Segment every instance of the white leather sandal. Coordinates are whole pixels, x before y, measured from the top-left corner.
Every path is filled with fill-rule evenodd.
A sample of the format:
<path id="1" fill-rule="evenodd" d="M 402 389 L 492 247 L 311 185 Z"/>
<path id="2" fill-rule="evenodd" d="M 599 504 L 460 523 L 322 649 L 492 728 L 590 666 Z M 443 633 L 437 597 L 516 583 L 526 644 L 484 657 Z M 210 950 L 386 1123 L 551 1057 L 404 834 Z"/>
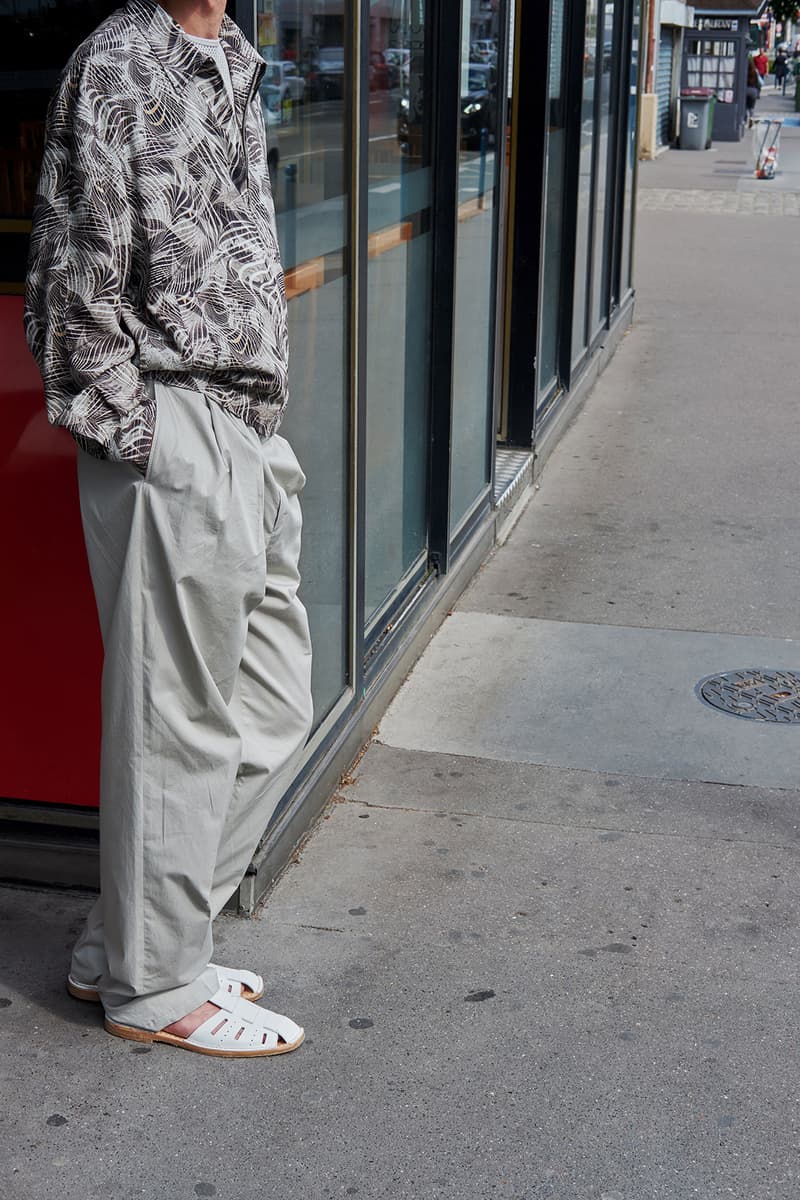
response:
<path id="1" fill-rule="evenodd" d="M 150 1031 L 119 1024 L 106 1017 L 104 1026 L 109 1033 L 124 1039 L 148 1043 L 161 1042 L 206 1055 L 229 1057 L 258 1057 L 288 1053 L 300 1046 L 304 1038 L 304 1030 L 288 1018 L 265 1009 L 239 997 L 233 997 L 223 987 L 211 998 L 211 1002 L 220 1009 L 186 1038 L 163 1031 Z"/>
<path id="2" fill-rule="evenodd" d="M 242 999 L 252 1002 L 261 998 L 264 993 L 264 982 L 261 976 L 249 971 L 216 966 L 220 985 L 231 995 L 240 995 Z M 79 982 L 68 974 L 67 981 L 67 991 L 76 999 L 100 1004 L 100 994 L 94 985 Z M 238 993 L 233 990 L 240 984 L 240 989 Z"/>

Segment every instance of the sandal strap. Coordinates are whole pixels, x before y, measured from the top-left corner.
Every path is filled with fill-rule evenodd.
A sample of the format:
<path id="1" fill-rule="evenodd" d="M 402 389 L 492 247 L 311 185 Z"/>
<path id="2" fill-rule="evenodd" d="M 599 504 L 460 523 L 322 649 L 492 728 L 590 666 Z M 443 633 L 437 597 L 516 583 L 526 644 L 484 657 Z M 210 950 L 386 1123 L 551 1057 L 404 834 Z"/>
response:
<path id="1" fill-rule="evenodd" d="M 264 982 L 261 976 L 249 970 L 224 967 L 209 962 L 209 966 L 216 970 L 220 982 L 220 986 L 224 986 L 224 981 L 229 981 L 240 984 L 254 994 L 264 993 Z"/>
<path id="2" fill-rule="evenodd" d="M 238 996 L 232 996 L 223 986 L 210 999 L 221 1011 L 216 1013 L 194 1031 L 185 1041 L 201 1047 L 228 1051 L 234 1053 L 257 1049 L 275 1049 L 281 1037 L 285 1043 L 291 1045 L 303 1036 L 303 1029 L 288 1018 L 264 1009 Z"/>

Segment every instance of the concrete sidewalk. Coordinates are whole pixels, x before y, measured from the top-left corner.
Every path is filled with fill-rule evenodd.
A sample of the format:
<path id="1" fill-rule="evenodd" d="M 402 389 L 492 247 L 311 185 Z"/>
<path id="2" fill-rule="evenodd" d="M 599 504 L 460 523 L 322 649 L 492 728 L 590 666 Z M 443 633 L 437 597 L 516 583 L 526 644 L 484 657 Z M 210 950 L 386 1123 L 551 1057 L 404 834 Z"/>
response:
<path id="1" fill-rule="evenodd" d="M 4 1110 L 0 1134 L 2 1200 L 318 1199 L 327 1197 L 546 1200 L 795 1200 L 800 1192 L 797 1028 L 799 727 L 761 725 L 711 711 L 694 694 L 695 683 L 712 672 L 760 666 L 800 669 L 795 242 L 798 219 L 659 202 L 663 192 L 746 193 L 744 174 L 706 189 L 710 158 L 674 152 L 640 170 L 636 321 L 581 414 L 553 453 L 537 492 L 507 543 L 490 559 L 409 678 L 347 786 L 255 921 L 220 920 L 216 961 L 253 965 L 268 977 L 267 1001 L 307 1026 L 307 1045 L 287 1058 L 236 1064 L 105 1037 L 98 1013 L 62 991 L 69 947 L 90 900 L 74 895 L 0 890 L 4 945 L 0 992 Z"/>

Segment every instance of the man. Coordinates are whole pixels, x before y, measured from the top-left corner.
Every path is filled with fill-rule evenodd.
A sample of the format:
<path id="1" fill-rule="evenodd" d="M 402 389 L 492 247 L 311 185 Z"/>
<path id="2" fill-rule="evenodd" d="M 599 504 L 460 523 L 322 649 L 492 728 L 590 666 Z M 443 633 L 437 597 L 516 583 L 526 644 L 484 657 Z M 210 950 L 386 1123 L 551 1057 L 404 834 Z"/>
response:
<path id="1" fill-rule="evenodd" d="M 765 80 L 769 67 L 769 61 L 763 49 L 759 49 L 753 60 L 760 79 L 762 84 Z"/>
<path id="2" fill-rule="evenodd" d="M 235 889 L 299 758 L 311 724 L 310 647 L 306 614 L 297 596 L 303 475 L 288 443 L 275 432 L 287 399 L 287 317 L 258 90 L 265 63 L 224 13 L 224 0 L 130 0 L 95 31 L 71 58 L 49 110 L 45 154 L 34 216 L 25 318 L 28 340 L 43 375 L 50 420 L 67 428 L 79 444 L 79 488 L 85 537 L 105 649 L 102 694 L 101 809 L 101 895 L 74 950 L 68 986 L 75 997 L 103 1001 L 108 1032 L 133 1040 L 166 1042 L 208 1054 L 258 1056 L 292 1051 L 304 1038 L 299 1025 L 254 1003 L 264 988 L 259 974 L 213 966 L 211 922 Z"/>

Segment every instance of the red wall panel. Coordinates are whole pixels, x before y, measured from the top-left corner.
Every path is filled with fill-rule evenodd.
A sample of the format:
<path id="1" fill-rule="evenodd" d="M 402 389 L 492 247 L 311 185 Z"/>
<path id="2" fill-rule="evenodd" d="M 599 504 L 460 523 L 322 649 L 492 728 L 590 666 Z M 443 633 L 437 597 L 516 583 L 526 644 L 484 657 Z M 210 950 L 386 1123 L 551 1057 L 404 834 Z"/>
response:
<path id="1" fill-rule="evenodd" d="M 3 418 L 0 424 L 0 638 L 3 679 L 0 697 L 0 791 L 1 797 L 82 806 L 97 806 L 99 763 L 101 642 L 80 524 L 74 445 L 69 435 L 48 425 L 40 376 L 23 338 L 21 296 L 0 296 L 0 396 Z"/>

